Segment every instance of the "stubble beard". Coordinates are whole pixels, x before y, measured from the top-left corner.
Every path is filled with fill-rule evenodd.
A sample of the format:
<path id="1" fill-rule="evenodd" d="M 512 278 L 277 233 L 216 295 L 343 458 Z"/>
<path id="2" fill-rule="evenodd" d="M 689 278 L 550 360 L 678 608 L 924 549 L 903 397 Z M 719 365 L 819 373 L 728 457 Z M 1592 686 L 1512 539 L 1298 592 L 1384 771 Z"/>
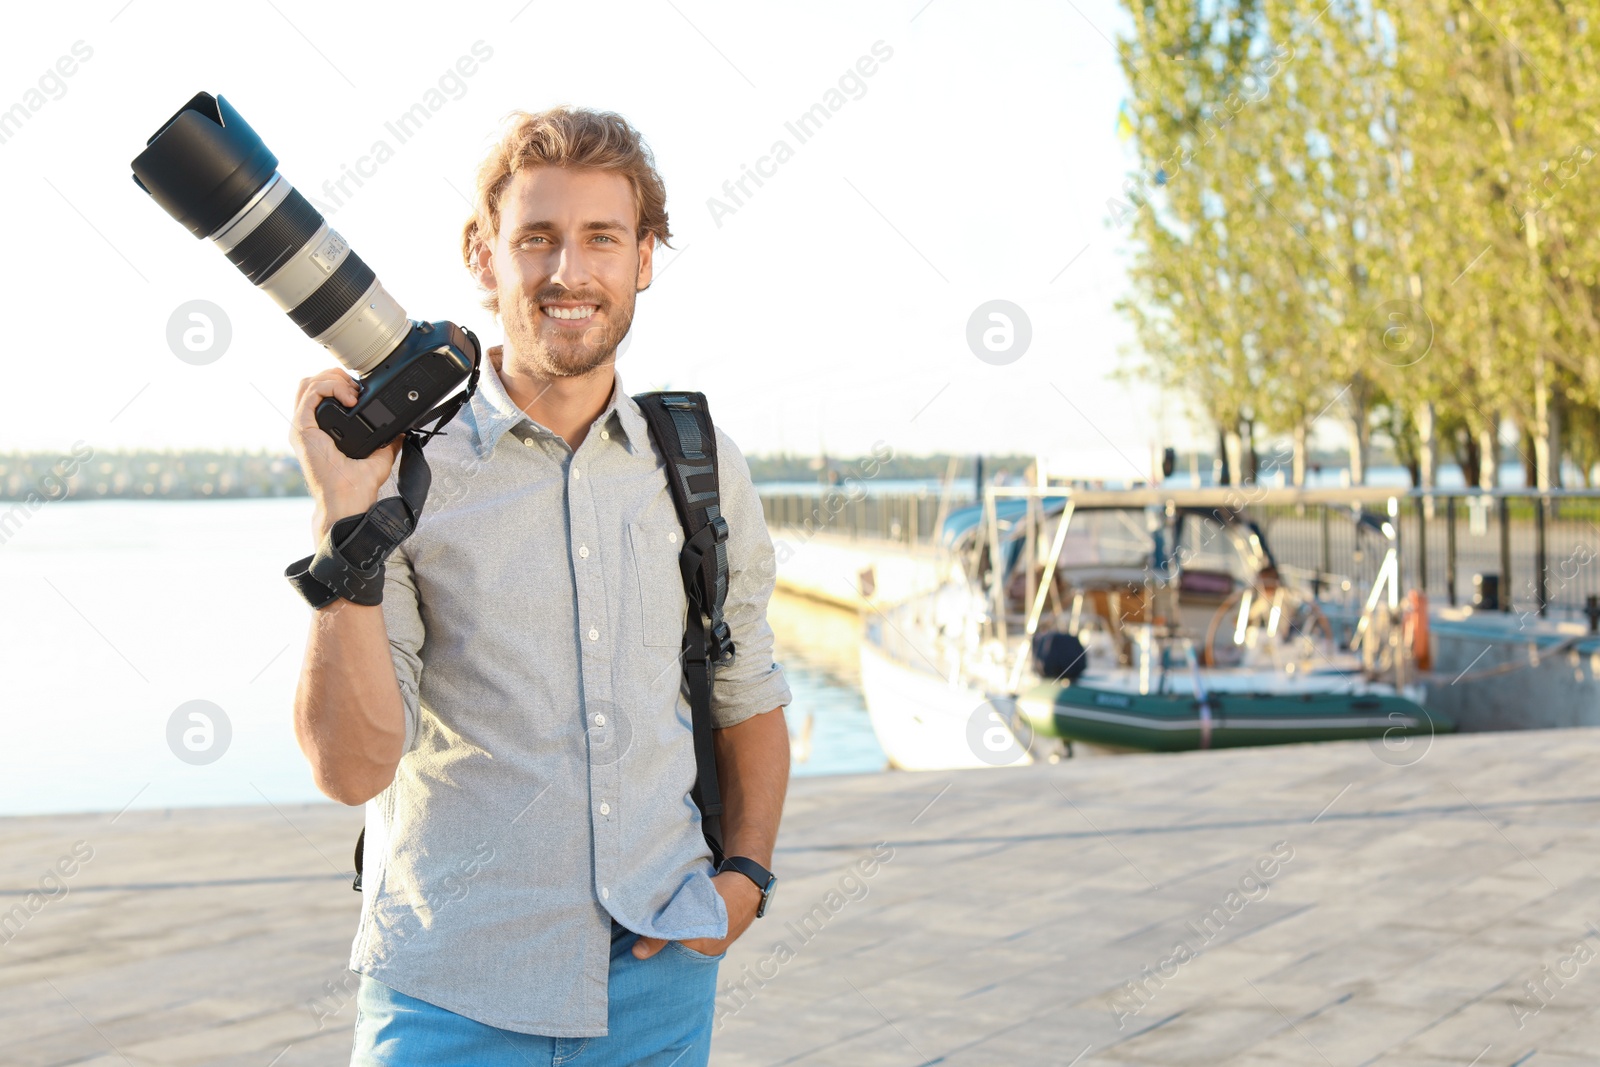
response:
<path id="1" fill-rule="evenodd" d="M 503 316 L 506 337 L 516 362 L 533 375 L 544 380 L 582 376 L 615 361 L 616 350 L 629 330 L 634 311 L 634 300 L 630 297 L 626 306 L 620 306 L 608 300 L 596 298 L 596 294 L 562 295 L 555 299 L 581 299 L 597 305 L 596 319 L 605 318 L 607 325 L 596 324 L 572 336 L 557 336 L 555 327 L 541 333 L 538 323 L 542 299 L 552 297 L 548 292 L 532 299 L 519 292 L 512 307 Z"/>

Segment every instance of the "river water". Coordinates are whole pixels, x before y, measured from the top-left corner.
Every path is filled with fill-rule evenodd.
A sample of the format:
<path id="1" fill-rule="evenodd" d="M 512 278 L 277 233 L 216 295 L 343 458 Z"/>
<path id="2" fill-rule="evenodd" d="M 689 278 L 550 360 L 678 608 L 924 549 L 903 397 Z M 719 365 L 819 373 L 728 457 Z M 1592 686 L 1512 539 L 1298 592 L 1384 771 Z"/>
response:
<path id="1" fill-rule="evenodd" d="M 0 815 L 322 800 L 292 734 L 290 707 L 311 612 L 280 576 L 288 561 L 310 550 L 310 501 L 291 499 L 231 501 L 102 501 L 50 503 L 0 533 L 0 659 L 4 665 L 4 743 L 0 745 Z M 885 767 L 860 697 L 854 615 L 779 593 L 768 612 L 795 700 L 788 710 L 796 775 L 875 771 Z M 178 708 L 195 700 L 213 705 L 211 732 Z M 174 754 L 181 749 L 194 760 L 220 750 L 219 759 L 192 764 Z"/>

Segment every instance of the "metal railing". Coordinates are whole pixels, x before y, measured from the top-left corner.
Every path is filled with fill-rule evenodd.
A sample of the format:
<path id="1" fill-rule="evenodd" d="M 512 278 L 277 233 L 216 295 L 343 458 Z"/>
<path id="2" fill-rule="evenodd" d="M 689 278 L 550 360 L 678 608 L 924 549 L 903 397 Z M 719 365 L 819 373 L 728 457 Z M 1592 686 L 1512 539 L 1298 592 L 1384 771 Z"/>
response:
<path id="1" fill-rule="evenodd" d="M 891 494 L 853 495 L 842 489 L 837 492 L 761 494 L 763 514 L 769 528 L 799 529 L 809 533 L 830 533 L 854 539 L 874 539 L 911 546 L 932 544 L 940 520 L 941 498 L 937 492 Z M 946 508 L 962 507 L 974 503 L 969 493 L 947 500 Z"/>
<path id="2" fill-rule="evenodd" d="M 1282 573 L 1334 599 L 1371 586 L 1389 543 L 1380 526 L 1386 521 L 1399 542 L 1400 586 L 1422 590 L 1435 605 L 1466 605 L 1532 616 L 1577 620 L 1600 608 L 1600 490 L 1561 490 L 1543 493 L 1527 490 L 1397 490 L 1389 487 L 1273 488 L 1248 485 L 1199 489 L 1154 487 L 1129 490 L 1081 490 L 1052 486 L 1045 493 L 1072 496 L 1077 506 L 1177 506 L 1226 509 L 1258 523 Z M 763 494 L 763 510 L 769 527 L 794 527 L 910 546 L 932 544 L 941 504 L 937 493 L 849 497 L 843 494 Z M 1027 496 L 1041 491 L 1020 486 L 991 486 L 995 496 Z M 950 509 L 973 503 L 970 494 L 949 502 Z"/>
<path id="3" fill-rule="evenodd" d="M 1576 618 L 1585 616 L 1600 589 L 1600 493 L 1589 491 L 1505 491 L 1411 493 L 1395 496 L 1391 521 L 1400 541 L 1401 581 L 1404 587 L 1420 589 L 1436 604 L 1465 605 L 1539 617 Z M 1260 506 L 1253 513 L 1280 562 L 1310 570 L 1335 573 L 1343 567 L 1355 577 L 1369 580 L 1380 555 L 1363 545 L 1349 506 L 1320 505 Z"/>

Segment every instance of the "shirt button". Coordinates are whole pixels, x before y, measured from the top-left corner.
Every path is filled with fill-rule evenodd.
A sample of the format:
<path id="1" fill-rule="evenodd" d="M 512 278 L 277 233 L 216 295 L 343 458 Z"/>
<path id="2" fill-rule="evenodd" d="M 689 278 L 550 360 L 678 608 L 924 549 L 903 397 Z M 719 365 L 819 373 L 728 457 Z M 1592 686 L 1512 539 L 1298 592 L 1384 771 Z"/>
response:
<path id="1" fill-rule="evenodd" d="M 677 539 L 677 532 L 668 532 L 668 537 L 669 543 L 675 543 Z"/>
<path id="2" fill-rule="evenodd" d="M 602 815 L 609 815 L 610 809 L 608 803 L 602 802 L 599 809 Z"/>
<path id="3" fill-rule="evenodd" d="M 590 640 L 598 640 L 599 634 L 597 628 L 591 627 L 588 634 Z"/>
<path id="4" fill-rule="evenodd" d="M 609 440 L 609 431 L 602 431 L 600 437 L 601 435 L 602 440 Z"/>
<path id="5" fill-rule="evenodd" d="M 532 437 L 522 438 L 522 443 L 527 447 L 533 447 L 535 443 Z"/>
<path id="6" fill-rule="evenodd" d="M 594 717 L 594 721 L 597 726 L 603 726 L 605 723 L 605 716 L 602 714 L 596 714 Z"/>
<path id="7" fill-rule="evenodd" d="M 572 471 L 572 476 L 575 481 L 581 478 L 580 470 L 574 468 Z"/>
<path id="8" fill-rule="evenodd" d="M 609 889 L 606 887 L 601 887 L 601 894 L 603 899 L 608 899 L 609 895 Z"/>
<path id="9" fill-rule="evenodd" d="M 581 558 L 587 558 L 589 554 L 589 551 L 586 546 L 580 546 L 578 553 Z"/>

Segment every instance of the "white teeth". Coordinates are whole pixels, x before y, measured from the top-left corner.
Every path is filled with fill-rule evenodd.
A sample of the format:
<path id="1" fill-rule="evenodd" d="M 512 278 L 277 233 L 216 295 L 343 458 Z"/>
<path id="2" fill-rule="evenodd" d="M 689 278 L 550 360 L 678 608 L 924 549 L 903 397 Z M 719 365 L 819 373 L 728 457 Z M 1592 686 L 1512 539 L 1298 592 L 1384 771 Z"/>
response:
<path id="1" fill-rule="evenodd" d="M 544 313 L 553 318 L 564 319 L 581 319 L 588 318 L 597 310 L 597 306 L 589 305 L 575 308 L 565 308 L 554 306 L 543 306 Z"/>

